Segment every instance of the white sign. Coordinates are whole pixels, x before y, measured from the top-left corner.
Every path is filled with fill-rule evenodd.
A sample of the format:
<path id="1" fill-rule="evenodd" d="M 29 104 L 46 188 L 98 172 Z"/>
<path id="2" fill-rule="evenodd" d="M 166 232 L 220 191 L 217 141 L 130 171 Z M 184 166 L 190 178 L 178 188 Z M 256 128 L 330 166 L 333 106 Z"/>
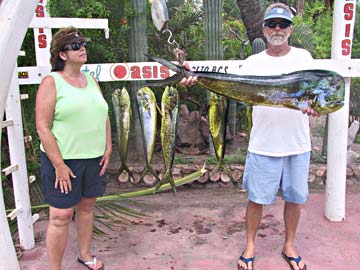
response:
<path id="1" fill-rule="evenodd" d="M 113 81 L 125 81 L 148 80 L 160 80 L 165 79 L 174 74 L 169 68 L 156 62 L 139 62 L 135 63 L 113 63 L 91 64 L 85 64 L 82 68 L 83 72 L 88 72 L 100 82 Z M 234 74 L 255 74 L 252 70 L 256 70 L 256 74 L 268 73 L 269 68 L 266 66 L 252 66 L 244 60 L 229 60 L 227 61 L 189 61 L 190 67 L 195 71 L 207 71 Z M 319 69 L 332 70 L 338 73 L 344 77 L 360 77 L 360 59 L 338 60 L 325 59 L 323 60 L 315 60 L 311 62 L 299 64 L 300 69 Z M 51 70 L 50 66 L 38 67 L 18 67 L 19 84 L 23 85 L 28 84 L 39 84 L 41 81 Z M 276 71 L 277 62 L 274 62 L 271 68 Z M 292 65 L 288 70 L 293 70 Z"/>
<path id="2" fill-rule="evenodd" d="M 52 35 L 51 29 L 47 28 L 35 28 L 33 29 L 34 33 L 35 50 L 36 56 L 36 62 L 37 66 L 45 66 L 49 64 L 50 54 L 50 50 L 49 52 Z M 47 0 L 39 0 L 35 13 L 34 18 L 41 18 L 50 17 L 49 13 L 46 8 Z"/>

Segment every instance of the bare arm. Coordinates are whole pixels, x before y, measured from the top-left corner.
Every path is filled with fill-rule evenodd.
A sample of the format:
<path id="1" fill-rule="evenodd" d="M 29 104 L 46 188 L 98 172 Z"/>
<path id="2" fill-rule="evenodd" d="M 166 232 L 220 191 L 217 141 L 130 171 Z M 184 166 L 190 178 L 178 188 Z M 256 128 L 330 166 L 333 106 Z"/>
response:
<path id="1" fill-rule="evenodd" d="M 111 127 L 109 117 L 108 117 L 106 121 L 106 146 L 104 154 L 100 162 L 100 164 L 102 167 L 100 172 L 100 176 L 104 175 L 106 171 L 106 169 L 110 161 L 112 150 L 112 144 L 111 131 Z M 101 88 L 100 87 L 98 83 L 94 78 L 98 86 L 98 88 L 101 94 L 102 94 Z"/>
<path id="2" fill-rule="evenodd" d="M 39 87 L 36 98 L 36 128 L 42 144 L 46 153 L 48 157 L 55 169 L 56 176 L 55 183 L 55 187 L 56 189 L 59 185 L 62 192 L 68 193 L 68 191 L 71 191 L 71 185 L 70 176 L 75 178 L 75 176 L 69 167 L 65 165 L 59 149 L 55 139 L 51 130 L 53 120 L 56 101 L 56 92 L 54 79 L 50 76 L 44 78 Z"/>

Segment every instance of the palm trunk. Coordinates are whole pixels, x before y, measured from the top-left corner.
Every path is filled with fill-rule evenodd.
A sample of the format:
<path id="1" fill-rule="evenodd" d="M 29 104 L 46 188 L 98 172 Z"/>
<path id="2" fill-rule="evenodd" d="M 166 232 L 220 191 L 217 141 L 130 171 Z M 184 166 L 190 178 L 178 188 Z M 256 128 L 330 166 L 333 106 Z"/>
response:
<path id="1" fill-rule="evenodd" d="M 263 19 L 263 15 L 261 11 L 259 0 L 237 0 L 237 2 L 243 22 L 244 22 L 247 34 L 248 37 L 251 43 L 255 38 L 259 37 L 263 38 L 263 32 L 262 27 Z"/>
<path id="2" fill-rule="evenodd" d="M 302 16 L 303 14 L 305 2 L 305 0 L 298 0 L 297 5 L 297 12 L 299 16 Z"/>
<path id="3" fill-rule="evenodd" d="M 142 62 L 146 61 L 145 58 L 144 53 L 147 53 L 148 48 L 146 30 L 147 26 L 146 19 L 146 0 L 130 0 L 135 13 L 130 20 L 129 47 L 129 62 Z M 136 151 L 135 158 L 143 160 L 144 157 L 143 152 L 143 144 L 141 131 L 141 127 L 138 114 L 136 98 L 137 90 L 141 88 L 145 84 L 140 81 L 135 81 L 130 83 L 129 91 L 131 100 L 133 116 L 132 121 L 132 129 L 134 133 L 135 143 L 135 149 Z"/>
<path id="4" fill-rule="evenodd" d="M 204 2 L 204 21 L 205 43 L 205 58 L 208 60 L 223 60 L 222 35 L 222 20 L 223 0 L 208 0 Z M 211 154 L 214 154 L 214 149 L 211 138 L 211 135 L 209 135 L 209 146 Z M 209 100 L 209 91 L 207 95 L 207 100 Z"/>

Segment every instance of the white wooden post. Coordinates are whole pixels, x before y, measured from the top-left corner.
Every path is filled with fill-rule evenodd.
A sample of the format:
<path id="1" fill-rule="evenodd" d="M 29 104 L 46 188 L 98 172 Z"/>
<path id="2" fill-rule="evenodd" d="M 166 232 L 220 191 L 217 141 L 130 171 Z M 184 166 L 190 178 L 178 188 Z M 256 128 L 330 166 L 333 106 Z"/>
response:
<path id="1" fill-rule="evenodd" d="M 7 127 L 10 161 L 12 165 L 17 163 L 18 169 L 12 173 L 12 178 L 15 203 L 15 207 L 19 210 L 16 216 L 20 243 L 21 247 L 27 250 L 34 248 L 35 244 L 31 208 L 29 190 L 29 183 L 26 163 L 22 119 L 20 93 L 17 75 L 17 65 L 12 78 L 12 79 L 6 105 L 6 120 L 12 120 L 13 125 Z"/>
<path id="2" fill-rule="evenodd" d="M 12 76 L 14 71 L 16 60 L 20 50 L 22 42 L 36 6 L 38 0 L 2 0 L 0 3 L 0 27 L 1 31 L 0 40 L 0 62 L 3 68 L 0 73 L 0 118 L 1 124 L 3 118 L 6 101 Z M 16 270 L 20 269 L 17 259 L 6 217 L 1 183 L 0 179 L 0 226 L 1 230 L 0 237 L 0 270 Z"/>
<path id="3" fill-rule="evenodd" d="M 50 45 L 52 38 L 52 33 L 50 28 L 42 28 L 38 26 L 33 29 L 34 35 L 36 62 L 36 66 L 47 66 L 51 64 L 49 64 L 50 54 Z M 32 24 L 38 17 L 40 22 L 46 18 L 50 18 L 50 14 L 46 8 L 47 0 L 39 0 L 39 2 L 36 9 L 35 14 L 31 22 Z"/>
<path id="4" fill-rule="evenodd" d="M 341 221 L 345 219 L 345 201 L 346 179 L 346 160 L 348 132 L 349 107 L 350 91 L 350 78 L 345 78 L 345 105 L 341 110 L 329 115 L 328 155 L 325 208 L 325 216 L 331 221 Z M 332 39 L 332 58 L 336 60 L 347 59 L 351 59 L 351 53 L 353 33 L 355 21 L 356 0 L 336 0 L 334 10 L 333 32 Z"/>

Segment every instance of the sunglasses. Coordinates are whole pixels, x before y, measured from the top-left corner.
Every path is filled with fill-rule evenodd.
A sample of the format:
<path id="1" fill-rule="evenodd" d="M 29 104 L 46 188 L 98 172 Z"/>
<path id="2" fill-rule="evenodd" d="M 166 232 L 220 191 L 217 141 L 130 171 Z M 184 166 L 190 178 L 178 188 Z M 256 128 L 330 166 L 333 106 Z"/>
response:
<path id="1" fill-rule="evenodd" d="M 85 42 L 75 42 L 70 45 L 65 47 L 64 46 L 64 51 L 72 50 L 75 51 L 79 50 L 82 47 L 87 48 L 87 43 Z"/>
<path id="2" fill-rule="evenodd" d="M 281 29 L 285 29 L 289 27 L 290 27 L 291 23 L 292 22 L 286 21 L 279 21 L 281 22 L 273 21 L 266 21 L 264 24 L 264 26 L 268 27 L 272 29 L 275 29 L 278 25 L 280 28 Z"/>

